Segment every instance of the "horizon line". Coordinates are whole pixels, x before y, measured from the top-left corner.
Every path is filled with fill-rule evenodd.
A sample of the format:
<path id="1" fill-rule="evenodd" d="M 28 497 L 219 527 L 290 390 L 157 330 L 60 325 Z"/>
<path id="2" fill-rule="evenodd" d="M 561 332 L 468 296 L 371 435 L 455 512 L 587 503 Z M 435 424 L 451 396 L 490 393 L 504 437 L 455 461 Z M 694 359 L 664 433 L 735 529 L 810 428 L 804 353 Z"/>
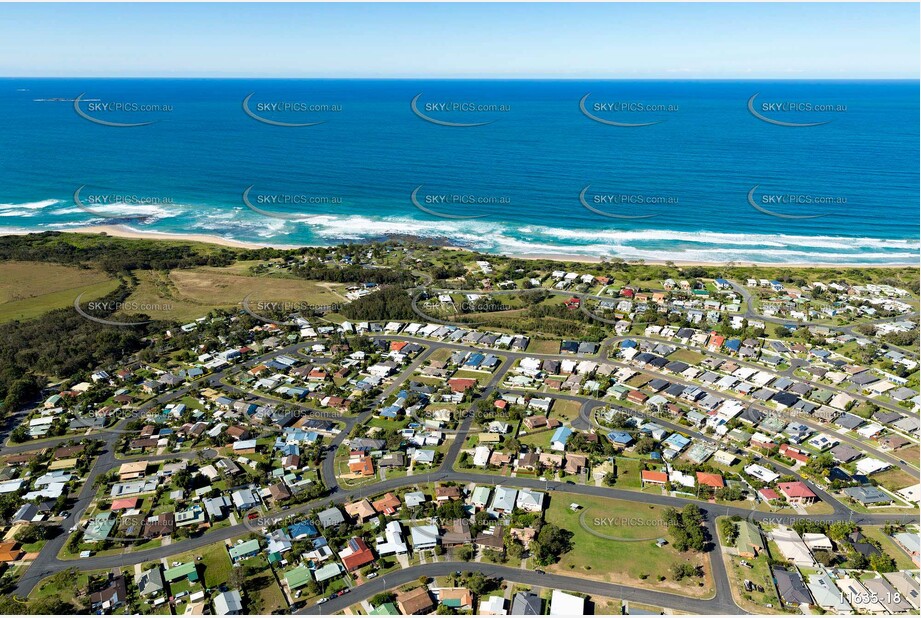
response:
<path id="1" fill-rule="evenodd" d="M 921 81 L 921 76 L 891 77 L 832 77 L 828 76 L 794 77 L 648 77 L 615 77 L 593 76 L 567 77 L 540 76 L 516 77 L 487 76 L 483 77 L 467 76 L 437 76 L 431 75 L 409 76 L 344 76 L 340 77 L 320 76 L 210 75 L 83 75 L 0 75 L 0 79 L 8 80 L 19 79 L 172 79 L 182 80 L 209 79 L 320 80 L 336 81 L 367 80 L 394 81 L 409 81 L 421 79 L 451 81 L 583 81 L 587 80 L 606 81 L 795 81 Z"/>

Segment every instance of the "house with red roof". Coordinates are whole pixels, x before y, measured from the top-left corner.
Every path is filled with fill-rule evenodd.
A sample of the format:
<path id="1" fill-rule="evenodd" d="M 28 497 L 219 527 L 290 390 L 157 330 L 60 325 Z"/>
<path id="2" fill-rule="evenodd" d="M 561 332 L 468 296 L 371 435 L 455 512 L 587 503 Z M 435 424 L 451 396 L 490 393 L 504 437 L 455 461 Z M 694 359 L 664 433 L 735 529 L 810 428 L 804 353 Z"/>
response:
<path id="1" fill-rule="evenodd" d="M 713 473 L 697 472 L 696 474 L 698 485 L 716 488 L 721 488 L 725 487 L 724 479 L 721 475 Z"/>
<path id="2" fill-rule="evenodd" d="M 817 499 L 816 495 L 803 481 L 797 481 L 793 482 L 788 482 L 778 483 L 777 487 L 779 492 L 785 497 L 788 503 L 807 506 L 815 503 Z"/>
<path id="3" fill-rule="evenodd" d="M 708 344 L 708 349 L 712 352 L 718 352 L 721 348 L 725 341 L 725 337 L 712 332 Z"/>
<path id="4" fill-rule="evenodd" d="M 644 470 L 641 473 L 641 480 L 644 487 L 646 484 L 661 485 L 665 485 L 668 481 L 668 475 L 664 472 Z"/>
<path id="5" fill-rule="evenodd" d="M 761 488 L 758 492 L 762 499 L 769 501 L 778 500 L 782 497 L 774 490 L 770 488 Z"/>
<path id="6" fill-rule="evenodd" d="M 348 572 L 352 572 L 368 564 L 374 560 L 374 555 L 363 539 L 359 537 L 354 537 L 348 541 L 347 548 L 340 553 L 340 557 Z"/>
<path id="7" fill-rule="evenodd" d="M 794 447 L 792 447 L 788 444 L 782 444 L 779 450 L 780 454 L 788 458 L 801 463 L 805 463 L 808 462 L 809 458 L 808 454 Z"/>
<path id="8" fill-rule="evenodd" d="M 136 507 L 138 502 L 138 497 L 133 497 L 131 498 L 125 498 L 114 500 L 111 505 L 111 510 L 114 511 L 132 509 Z"/>
<path id="9" fill-rule="evenodd" d="M 648 396 L 640 391 L 636 390 L 632 390 L 627 394 L 626 399 L 631 402 L 639 405 L 643 405 L 648 400 Z"/>
<path id="10" fill-rule="evenodd" d="M 451 378 L 447 382 L 454 393 L 462 393 L 469 389 L 475 388 L 478 380 L 471 378 Z"/>
<path id="11" fill-rule="evenodd" d="M 370 476 L 374 475 L 374 468 L 372 460 L 367 454 L 362 451 L 352 451 L 350 454 L 350 459 L 348 465 L 349 469 L 352 474 L 363 476 Z"/>

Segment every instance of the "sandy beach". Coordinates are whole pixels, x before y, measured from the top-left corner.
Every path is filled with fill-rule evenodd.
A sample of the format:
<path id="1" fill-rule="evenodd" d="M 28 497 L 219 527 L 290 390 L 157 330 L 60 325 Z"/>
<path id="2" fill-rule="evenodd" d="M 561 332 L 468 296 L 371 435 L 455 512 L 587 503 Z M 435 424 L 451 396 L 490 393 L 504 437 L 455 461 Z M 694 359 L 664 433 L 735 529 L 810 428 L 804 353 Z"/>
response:
<path id="1" fill-rule="evenodd" d="M 91 226 L 72 229 L 73 233 L 93 234 L 106 234 L 110 236 L 123 238 L 157 240 L 190 241 L 212 244 L 235 248 L 254 249 L 269 247 L 283 249 L 297 248 L 294 246 L 278 245 L 259 243 L 253 243 L 224 238 L 219 236 L 202 234 L 179 234 L 156 232 L 139 232 L 123 226 L 111 225 Z"/>
<path id="2" fill-rule="evenodd" d="M 102 225 L 76 228 L 68 232 L 87 234 L 106 234 L 110 236 L 124 238 L 199 242 L 235 248 L 250 249 L 269 248 L 286 249 L 297 248 L 301 245 L 289 245 L 245 242 L 206 234 L 179 234 L 156 232 L 140 232 L 124 226 L 114 225 Z M 911 264 L 889 264 L 879 265 L 836 263 L 791 263 L 781 262 L 777 263 L 742 261 L 737 261 L 734 266 L 741 267 L 814 268 L 894 268 L 919 267 L 919 263 Z M 616 256 L 606 258 L 574 254 L 510 254 L 505 257 L 530 260 L 549 260 L 561 262 L 600 263 L 614 260 Z M 726 262 L 707 262 L 661 259 L 663 260 L 642 260 L 642 264 L 663 265 L 670 262 L 679 267 L 704 266 L 726 266 Z M 439 248 L 451 250 L 466 250 L 457 246 L 443 246 Z M 629 258 L 624 258 L 625 263 L 634 264 L 640 262 Z"/>

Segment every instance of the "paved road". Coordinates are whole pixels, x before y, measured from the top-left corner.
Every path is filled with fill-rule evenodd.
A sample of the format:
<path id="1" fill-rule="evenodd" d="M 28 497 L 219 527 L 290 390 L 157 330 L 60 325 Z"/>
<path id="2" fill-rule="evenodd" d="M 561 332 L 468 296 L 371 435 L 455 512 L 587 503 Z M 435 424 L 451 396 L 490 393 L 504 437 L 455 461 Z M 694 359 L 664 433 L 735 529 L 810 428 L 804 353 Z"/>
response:
<path id="1" fill-rule="evenodd" d="M 321 605 L 310 606 L 297 612 L 303 614 L 329 615 L 344 610 L 351 605 L 385 591 L 417 580 L 420 576 L 433 577 L 446 577 L 458 572 L 477 571 L 488 577 L 533 586 L 561 589 L 592 595 L 599 595 L 658 606 L 677 608 L 690 613 L 703 614 L 746 614 L 733 601 L 727 579 L 711 600 L 695 599 L 680 595 L 562 575 L 544 574 L 514 568 L 483 563 L 453 562 L 437 562 L 413 567 L 391 573 L 352 589 L 350 593 Z"/>

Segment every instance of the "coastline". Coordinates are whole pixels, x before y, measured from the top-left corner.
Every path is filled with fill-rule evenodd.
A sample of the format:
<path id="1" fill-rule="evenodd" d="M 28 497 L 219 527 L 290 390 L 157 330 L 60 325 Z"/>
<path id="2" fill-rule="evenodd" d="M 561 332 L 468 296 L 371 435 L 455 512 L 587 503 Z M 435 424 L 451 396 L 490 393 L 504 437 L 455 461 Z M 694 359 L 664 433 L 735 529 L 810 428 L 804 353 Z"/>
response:
<path id="1" fill-rule="evenodd" d="M 263 248 L 294 249 L 305 245 L 292 245 L 265 243 L 255 243 L 224 238 L 220 236 L 194 233 L 184 234 L 148 231 L 140 232 L 121 225 L 101 225 L 75 228 L 66 233 L 93 234 L 104 234 L 114 237 L 132 239 L 163 240 L 197 242 L 239 249 L 258 249 Z M 884 264 L 832 263 L 754 262 L 745 260 L 735 262 L 735 267 L 817 268 L 837 268 L 888 269 L 920 267 L 918 263 Z M 534 253 L 532 254 L 501 254 L 505 257 L 516 259 L 585 263 L 595 264 L 617 259 L 616 255 L 609 258 L 576 254 L 556 254 Z M 664 265 L 669 262 L 679 267 L 705 266 L 703 267 L 726 266 L 727 262 L 712 262 L 664 258 L 660 260 L 641 260 L 644 265 Z M 469 249 L 455 245 L 433 245 L 443 249 L 461 251 Z M 23 235 L 40 232 L 18 231 L 20 232 L 4 232 L 5 235 Z M 638 260 L 623 258 L 626 264 L 640 264 Z"/>

